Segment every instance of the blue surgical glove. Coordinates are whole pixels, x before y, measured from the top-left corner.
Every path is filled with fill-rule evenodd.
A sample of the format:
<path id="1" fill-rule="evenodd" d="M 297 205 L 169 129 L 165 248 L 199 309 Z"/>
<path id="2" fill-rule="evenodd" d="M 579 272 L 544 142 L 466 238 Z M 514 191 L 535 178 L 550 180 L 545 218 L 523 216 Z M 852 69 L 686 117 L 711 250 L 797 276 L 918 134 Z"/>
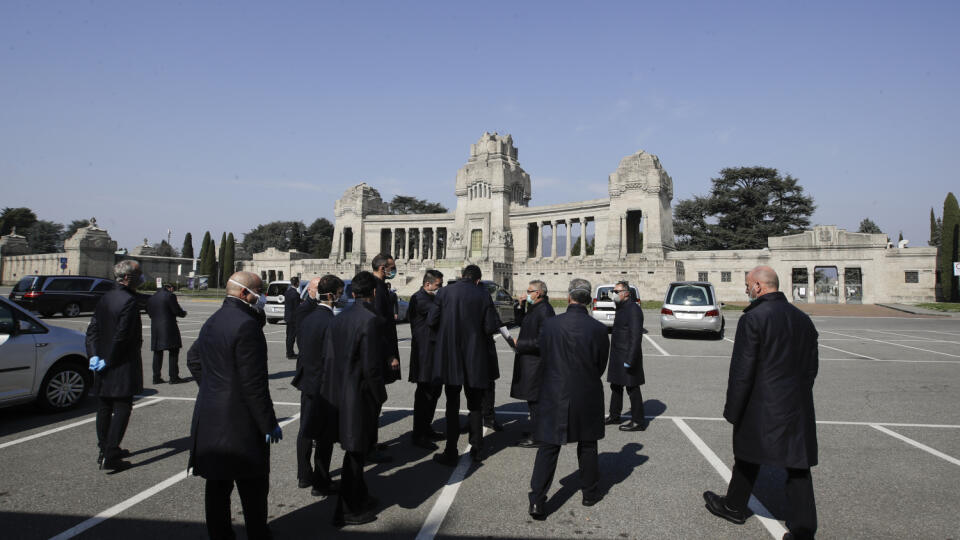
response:
<path id="1" fill-rule="evenodd" d="M 283 435 L 281 426 L 277 425 L 273 430 L 272 433 L 266 434 L 265 438 L 267 443 L 276 443 L 282 440 Z"/>
<path id="2" fill-rule="evenodd" d="M 98 372 L 105 368 L 105 363 L 104 359 L 100 358 L 98 358 L 96 363 L 92 368 L 93 372 Z"/>
<path id="3" fill-rule="evenodd" d="M 629 369 L 631 366 L 631 364 L 624 362 L 623 365 L 624 367 Z"/>
<path id="4" fill-rule="evenodd" d="M 100 359 L 97 355 L 90 357 L 89 362 L 89 369 L 93 371 L 95 367 Z"/>

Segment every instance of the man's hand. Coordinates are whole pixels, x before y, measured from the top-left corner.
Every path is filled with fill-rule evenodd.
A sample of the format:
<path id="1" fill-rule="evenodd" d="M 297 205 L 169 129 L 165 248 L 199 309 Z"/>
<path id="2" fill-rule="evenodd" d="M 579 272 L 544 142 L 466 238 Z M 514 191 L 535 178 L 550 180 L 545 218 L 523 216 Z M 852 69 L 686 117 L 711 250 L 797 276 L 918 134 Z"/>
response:
<path id="1" fill-rule="evenodd" d="M 516 341 L 511 337 L 510 337 L 506 339 L 506 341 L 511 348 L 516 349 Z"/>
<path id="2" fill-rule="evenodd" d="M 276 425 L 271 433 L 266 434 L 265 438 L 267 443 L 277 443 L 282 440 L 283 436 L 282 428 L 278 425 Z"/>

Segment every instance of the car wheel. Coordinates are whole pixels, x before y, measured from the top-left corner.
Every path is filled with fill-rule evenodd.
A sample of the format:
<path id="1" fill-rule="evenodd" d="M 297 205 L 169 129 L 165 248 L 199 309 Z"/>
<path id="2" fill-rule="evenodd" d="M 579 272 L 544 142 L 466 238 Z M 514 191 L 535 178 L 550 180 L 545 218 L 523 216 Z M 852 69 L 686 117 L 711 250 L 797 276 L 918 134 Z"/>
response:
<path id="1" fill-rule="evenodd" d="M 62 312 L 65 317 L 75 317 L 79 316 L 80 312 L 80 304 L 72 302 L 65 305 Z"/>
<path id="2" fill-rule="evenodd" d="M 672 330 L 663 328 L 665 329 L 661 329 L 661 336 L 664 338 L 672 338 L 674 334 Z"/>
<path id="3" fill-rule="evenodd" d="M 43 409 L 50 411 L 57 411 L 69 409 L 80 403 L 88 393 L 90 385 L 89 377 L 78 364 L 68 362 L 55 365 L 47 373 L 39 389 L 38 402 Z"/>
<path id="4" fill-rule="evenodd" d="M 40 313 L 43 317 L 48 318 L 53 317 L 55 314 L 55 312 L 49 311 L 41 311 Z"/>

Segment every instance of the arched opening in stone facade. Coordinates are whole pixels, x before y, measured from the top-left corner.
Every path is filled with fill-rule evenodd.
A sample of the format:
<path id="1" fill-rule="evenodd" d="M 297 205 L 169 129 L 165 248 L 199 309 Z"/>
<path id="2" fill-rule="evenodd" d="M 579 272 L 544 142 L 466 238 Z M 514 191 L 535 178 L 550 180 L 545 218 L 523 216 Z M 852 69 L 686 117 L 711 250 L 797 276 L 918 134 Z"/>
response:
<path id="1" fill-rule="evenodd" d="M 540 233 L 538 224 L 534 223 L 528 223 L 528 251 L 527 258 L 536 258 L 538 253 L 538 249 L 540 245 Z"/>
<path id="2" fill-rule="evenodd" d="M 815 302 L 819 304 L 834 304 L 838 303 L 839 295 L 839 278 L 837 266 L 818 266 L 814 268 L 815 285 Z"/>
<path id="3" fill-rule="evenodd" d="M 352 228 L 348 227 L 343 228 L 343 250 L 344 254 L 353 253 L 353 235 Z"/>
<path id="4" fill-rule="evenodd" d="M 642 253 L 643 249 L 643 220 L 642 211 L 638 210 L 632 210 L 627 212 L 626 219 L 626 245 L 628 254 L 633 254 Z"/>
<path id="5" fill-rule="evenodd" d="M 857 267 L 848 267 L 844 269 L 844 280 L 843 284 L 845 296 L 845 300 L 847 304 L 862 304 L 863 297 L 862 280 L 862 275 L 861 268 Z"/>
<path id="6" fill-rule="evenodd" d="M 809 294 L 809 275 L 806 267 L 800 268 L 793 268 L 791 272 L 791 288 L 794 303 L 807 303 Z"/>

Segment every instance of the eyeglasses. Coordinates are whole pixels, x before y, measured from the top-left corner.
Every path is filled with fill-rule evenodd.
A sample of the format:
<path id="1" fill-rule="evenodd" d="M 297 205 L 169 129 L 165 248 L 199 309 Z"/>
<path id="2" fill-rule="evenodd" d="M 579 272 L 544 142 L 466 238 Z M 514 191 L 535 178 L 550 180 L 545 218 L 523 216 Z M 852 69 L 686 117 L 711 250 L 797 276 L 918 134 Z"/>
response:
<path id="1" fill-rule="evenodd" d="M 527 290 L 526 292 L 529 294 L 537 293 L 540 291 L 536 290 Z"/>
<path id="2" fill-rule="evenodd" d="M 612 292 L 616 294 L 620 294 L 622 293 L 629 292 L 625 289 L 613 289 Z"/>

